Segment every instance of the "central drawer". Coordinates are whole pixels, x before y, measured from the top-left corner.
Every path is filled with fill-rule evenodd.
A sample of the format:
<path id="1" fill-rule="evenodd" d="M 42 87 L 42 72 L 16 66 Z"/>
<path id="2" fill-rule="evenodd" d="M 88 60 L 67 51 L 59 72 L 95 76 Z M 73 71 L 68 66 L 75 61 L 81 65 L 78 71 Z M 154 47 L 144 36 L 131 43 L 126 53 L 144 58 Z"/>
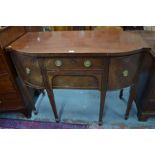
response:
<path id="1" fill-rule="evenodd" d="M 45 65 L 47 70 L 54 70 L 61 69 L 65 70 L 63 69 L 70 70 L 74 69 L 81 70 L 87 70 L 91 69 L 92 71 L 92 69 L 97 70 L 95 69 L 100 69 L 100 70 L 104 68 L 104 59 L 102 58 L 83 57 L 79 58 L 71 58 L 73 57 L 69 58 L 60 57 L 56 58 L 47 58 L 45 61 Z"/>

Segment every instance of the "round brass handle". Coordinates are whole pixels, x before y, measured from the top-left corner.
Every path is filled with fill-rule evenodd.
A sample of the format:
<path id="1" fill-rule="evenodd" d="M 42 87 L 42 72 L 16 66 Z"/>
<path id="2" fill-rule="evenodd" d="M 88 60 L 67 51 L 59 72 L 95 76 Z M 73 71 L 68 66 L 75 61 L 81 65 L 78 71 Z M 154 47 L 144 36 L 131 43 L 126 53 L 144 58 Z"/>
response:
<path id="1" fill-rule="evenodd" d="M 60 60 L 56 60 L 55 63 L 56 68 L 57 67 L 61 67 L 63 64 L 64 63 Z"/>
<path id="2" fill-rule="evenodd" d="M 127 77 L 129 73 L 128 74 L 128 70 L 124 70 L 123 72 L 123 76 L 126 77 Z"/>
<path id="3" fill-rule="evenodd" d="M 25 71 L 27 75 L 30 75 L 31 73 L 31 69 L 27 67 L 26 67 Z"/>
<path id="4" fill-rule="evenodd" d="M 0 99 L 0 104 L 2 104 L 2 101 Z"/>
<path id="5" fill-rule="evenodd" d="M 84 66 L 88 68 L 92 66 L 92 62 L 89 60 L 85 60 L 84 62 Z"/>

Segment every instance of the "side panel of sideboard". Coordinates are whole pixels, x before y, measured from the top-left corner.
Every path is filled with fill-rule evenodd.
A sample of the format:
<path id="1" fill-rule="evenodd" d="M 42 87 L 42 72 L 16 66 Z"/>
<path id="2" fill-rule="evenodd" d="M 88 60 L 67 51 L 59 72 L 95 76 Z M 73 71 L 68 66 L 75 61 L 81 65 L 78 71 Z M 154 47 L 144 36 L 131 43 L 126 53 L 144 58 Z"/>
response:
<path id="1" fill-rule="evenodd" d="M 155 64 L 155 60 L 150 54 L 150 56 L 148 55 L 147 59 L 147 63 L 145 65 L 143 69 L 144 69 L 142 75 L 141 73 L 141 78 L 139 82 L 139 84 L 137 88 L 137 95 L 138 93 L 136 100 L 138 111 L 138 116 L 139 120 L 144 121 L 145 121 L 150 117 L 155 116 L 155 68 L 154 70 Z"/>

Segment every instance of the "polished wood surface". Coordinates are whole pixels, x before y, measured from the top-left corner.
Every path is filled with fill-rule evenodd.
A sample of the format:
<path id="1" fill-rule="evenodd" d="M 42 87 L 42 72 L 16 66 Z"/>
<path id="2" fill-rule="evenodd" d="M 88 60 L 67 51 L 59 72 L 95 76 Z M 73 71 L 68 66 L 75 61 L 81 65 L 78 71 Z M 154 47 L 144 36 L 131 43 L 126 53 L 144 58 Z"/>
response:
<path id="1" fill-rule="evenodd" d="M 56 121 L 59 122 L 59 116 L 57 112 L 56 104 L 54 99 L 53 88 L 98 89 L 101 93 L 100 99 L 99 119 L 99 123 L 101 126 L 103 114 L 106 92 L 108 90 L 112 90 L 121 89 L 125 87 L 132 86 L 130 93 L 126 115 L 128 118 L 129 111 L 135 96 L 135 86 L 140 74 L 142 64 L 145 54 L 149 54 L 150 48 L 146 42 L 137 34 L 128 32 L 110 31 L 94 31 L 77 31 L 73 32 L 69 31 L 61 32 L 29 32 L 11 44 L 6 49 L 10 54 L 16 68 L 18 75 L 23 82 L 25 90 L 29 87 L 37 89 L 46 89 L 55 117 Z"/>
<path id="2" fill-rule="evenodd" d="M 11 44 L 8 48 L 9 48 L 18 52 L 27 54 L 31 55 L 36 54 L 44 56 L 47 56 L 44 54 L 51 54 L 56 55 L 63 54 L 69 56 L 69 55 L 84 54 L 88 54 L 86 53 L 98 55 L 97 54 L 116 56 L 114 55 L 120 55 L 131 54 L 136 52 L 136 49 L 138 53 L 138 51 L 148 47 L 148 46 L 139 35 L 132 33 L 128 32 L 110 31 L 99 31 L 95 30 L 97 31 L 66 31 L 60 32 L 62 31 L 54 32 L 30 32 L 26 34 Z"/>
<path id="3" fill-rule="evenodd" d="M 43 86 L 43 82 L 41 72 L 39 66 L 38 61 L 36 57 L 31 57 L 23 55 L 12 55 L 12 58 L 16 59 L 16 60 L 19 65 L 18 64 L 18 69 L 17 69 L 20 74 L 22 78 L 27 84 L 31 84 L 33 87 L 40 88 L 38 87 L 42 88 Z"/>
<path id="4" fill-rule="evenodd" d="M 75 88 L 85 88 L 93 89 L 97 88 L 97 85 L 95 81 L 95 77 L 91 76 L 84 77 L 78 76 L 78 71 L 79 72 L 82 71 L 87 72 L 91 71 L 96 72 L 101 70 L 101 71 L 105 69 L 105 57 L 78 57 L 80 56 L 72 57 L 54 57 L 54 58 L 49 56 L 48 58 L 44 58 L 45 68 L 49 73 L 49 76 L 51 79 L 51 74 L 55 73 L 52 72 L 59 73 L 59 77 L 58 74 L 53 80 L 53 87 L 56 88 Z M 135 76 L 138 71 L 139 64 L 141 63 L 141 59 L 140 58 L 142 54 L 143 53 L 139 53 L 131 55 L 120 57 L 111 57 L 110 59 L 109 70 L 109 75 L 108 86 L 108 90 L 114 90 L 119 89 L 130 86 L 133 84 Z M 31 56 L 15 53 L 11 55 L 13 56 L 15 60 L 18 65 L 18 72 L 20 72 L 20 74 L 23 80 L 29 85 L 36 88 L 44 88 L 43 81 L 40 69 L 38 64 L 38 60 L 35 56 Z M 74 71 L 74 74 L 77 75 L 75 78 L 71 75 L 66 76 L 60 75 L 60 72 L 69 71 Z M 88 61 L 92 62 L 90 67 L 85 67 L 84 64 Z M 62 66 L 56 66 L 56 61 L 60 61 Z M 73 83 L 72 84 L 68 81 L 73 81 Z M 80 85 L 79 87 L 77 86 Z"/>
<path id="5" fill-rule="evenodd" d="M 140 58 L 142 54 L 143 53 L 137 53 L 139 54 L 135 54 L 128 56 L 118 57 L 114 57 L 110 59 L 109 79 L 108 89 L 110 90 L 114 90 L 124 88 L 132 85 L 134 81 L 135 76 L 138 71 L 139 67 L 139 65 L 141 62 Z"/>
<path id="6" fill-rule="evenodd" d="M 0 31 L 0 89 L 0 112 L 11 111 L 21 111 L 27 115 L 31 116 L 31 111 L 35 109 L 33 101 L 27 87 L 38 89 L 47 89 L 50 101 L 57 122 L 59 121 L 59 117 L 54 99 L 53 91 L 51 92 L 54 88 L 81 89 L 97 89 L 101 91 L 101 98 L 99 114 L 99 123 L 101 125 L 104 108 L 104 102 L 107 89 L 108 90 L 112 90 L 121 89 L 125 87 L 131 86 L 129 97 L 128 106 L 126 113 L 128 116 L 134 97 L 135 99 L 138 111 L 138 116 L 139 120 L 146 120 L 150 117 L 155 116 L 155 75 L 154 70 L 155 62 L 154 64 L 155 54 L 155 32 L 144 31 L 122 32 L 110 30 L 80 31 L 74 31 L 70 32 L 66 31 L 62 32 L 59 31 L 55 32 L 35 32 L 37 31 L 41 31 L 40 27 L 7 27 Z M 148 78 L 141 80 L 146 86 L 135 88 L 140 80 L 144 75 Z M 16 79 L 21 78 L 21 81 L 17 86 Z M 21 96 L 25 97 L 25 101 L 21 100 Z M 7 46 L 7 52 L 3 49 Z M 137 97 L 140 92 L 141 97 Z M 85 63 L 88 59 L 89 63 Z M 33 32 L 27 32 L 29 31 L 35 31 Z M 11 54 L 11 60 L 9 54 Z M 30 103 L 25 102 L 26 100 Z M 12 62 L 14 60 L 14 65 Z"/>

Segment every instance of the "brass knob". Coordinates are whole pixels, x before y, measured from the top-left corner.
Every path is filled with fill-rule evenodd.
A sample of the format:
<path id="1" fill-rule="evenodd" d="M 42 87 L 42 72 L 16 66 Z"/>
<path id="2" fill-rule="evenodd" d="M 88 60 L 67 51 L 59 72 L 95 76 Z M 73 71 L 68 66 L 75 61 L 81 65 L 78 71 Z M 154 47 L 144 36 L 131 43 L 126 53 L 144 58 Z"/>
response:
<path id="1" fill-rule="evenodd" d="M 56 68 L 57 67 L 61 67 L 63 64 L 64 63 L 60 60 L 56 60 L 55 63 Z"/>
<path id="2" fill-rule="evenodd" d="M 0 99 L 0 104 L 2 104 L 2 101 Z"/>
<path id="3" fill-rule="evenodd" d="M 30 75 L 31 73 L 31 69 L 27 67 L 26 67 L 25 71 L 27 75 Z"/>
<path id="4" fill-rule="evenodd" d="M 88 68 L 92 66 L 92 62 L 89 60 L 85 60 L 84 62 L 84 66 Z"/>
<path id="5" fill-rule="evenodd" d="M 123 76 L 126 77 L 127 77 L 129 73 L 128 74 L 128 70 L 124 70 L 123 72 Z"/>

